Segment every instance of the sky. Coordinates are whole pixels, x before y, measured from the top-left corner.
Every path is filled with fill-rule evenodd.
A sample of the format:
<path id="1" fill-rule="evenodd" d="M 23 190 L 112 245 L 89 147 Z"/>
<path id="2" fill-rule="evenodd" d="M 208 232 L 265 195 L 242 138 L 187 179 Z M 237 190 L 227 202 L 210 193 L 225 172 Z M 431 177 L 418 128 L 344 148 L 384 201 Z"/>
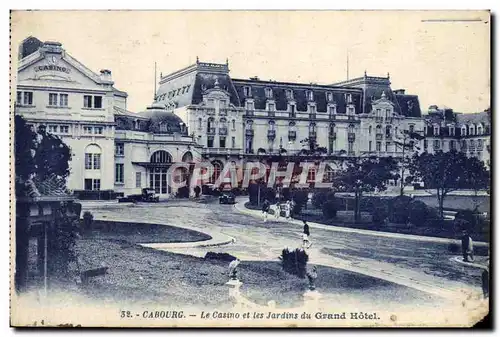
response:
<path id="1" fill-rule="evenodd" d="M 167 74 L 194 63 L 197 55 L 202 62 L 224 63 L 228 60 L 232 78 L 248 78 L 254 76 L 267 80 L 325 84 L 330 84 L 347 79 L 347 55 L 349 55 L 349 78 L 362 76 L 365 70 L 369 76 L 385 76 L 389 73 L 393 89 L 405 88 L 407 93 L 418 95 L 423 113 L 431 105 L 446 106 L 465 113 L 482 111 L 490 106 L 490 13 L 482 11 L 265 11 L 14 11 L 11 16 L 11 50 L 16 51 L 20 42 L 31 34 L 43 41 L 60 41 L 67 52 L 98 74 L 100 69 L 111 69 L 116 88 L 129 93 L 127 108 L 132 111 L 142 111 L 152 102 L 154 87 L 154 64 L 157 63 L 157 74 Z M 16 63 L 17 51 L 11 55 Z"/>

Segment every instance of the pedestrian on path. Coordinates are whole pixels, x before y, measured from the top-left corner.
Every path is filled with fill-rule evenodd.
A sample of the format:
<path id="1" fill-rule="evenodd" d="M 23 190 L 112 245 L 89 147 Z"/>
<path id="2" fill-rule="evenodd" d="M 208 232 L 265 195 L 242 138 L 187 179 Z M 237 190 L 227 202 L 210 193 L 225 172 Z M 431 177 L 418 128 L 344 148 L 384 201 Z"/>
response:
<path id="1" fill-rule="evenodd" d="M 473 246 L 473 241 L 468 232 L 468 231 L 465 230 L 461 233 L 463 234 L 461 239 L 463 260 L 465 262 L 469 262 L 469 256 L 470 258 L 470 262 L 474 261 Z"/>
<path id="2" fill-rule="evenodd" d="M 306 221 L 304 219 L 303 221 L 304 225 L 303 230 L 303 248 L 309 248 L 313 245 L 312 244 L 309 239 L 310 234 L 310 230 L 308 225 Z"/>
<path id="3" fill-rule="evenodd" d="M 270 205 L 269 201 L 266 199 L 263 204 L 262 209 L 262 210 L 264 217 L 264 222 L 268 221 L 267 220 L 268 212 L 269 214 Z"/>

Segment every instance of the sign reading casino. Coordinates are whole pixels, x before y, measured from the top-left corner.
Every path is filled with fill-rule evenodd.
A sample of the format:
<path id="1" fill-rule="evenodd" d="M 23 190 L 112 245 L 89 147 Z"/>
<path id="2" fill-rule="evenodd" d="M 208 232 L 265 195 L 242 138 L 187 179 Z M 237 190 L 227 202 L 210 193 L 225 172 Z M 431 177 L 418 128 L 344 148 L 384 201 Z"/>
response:
<path id="1" fill-rule="evenodd" d="M 62 67 L 63 66 L 49 65 L 41 65 L 43 66 L 38 66 L 34 68 L 35 72 L 44 71 L 56 71 L 63 72 L 69 74 L 71 70 L 70 68 Z"/>

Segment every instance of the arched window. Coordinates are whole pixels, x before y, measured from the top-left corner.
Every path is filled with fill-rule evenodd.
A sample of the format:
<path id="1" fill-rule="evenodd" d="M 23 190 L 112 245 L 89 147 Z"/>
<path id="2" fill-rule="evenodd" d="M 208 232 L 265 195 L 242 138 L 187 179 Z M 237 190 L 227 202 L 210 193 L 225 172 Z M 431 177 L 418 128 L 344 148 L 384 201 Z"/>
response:
<path id="1" fill-rule="evenodd" d="M 467 134 L 467 129 L 465 125 L 464 124 L 461 128 L 461 136 L 466 136 Z"/>
<path id="2" fill-rule="evenodd" d="M 469 126 L 469 135 L 475 135 L 475 128 L 473 124 Z"/>
<path id="3" fill-rule="evenodd" d="M 289 127 L 292 128 L 294 128 L 296 125 L 296 123 L 292 121 L 292 122 L 289 123 Z"/>
<path id="4" fill-rule="evenodd" d="M 207 130 L 212 130 L 210 129 L 214 128 L 214 119 L 213 117 L 209 117 L 207 121 Z"/>
<path id="5" fill-rule="evenodd" d="M 386 125 L 386 137 L 391 137 L 392 128 L 391 125 Z"/>
<path id="6" fill-rule="evenodd" d="M 377 125 L 376 128 L 376 133 L 378 134 L 382 134 L 382 127 L 381 125 Z"/>
<path id="7" fill-rule="evenodd" d="M 198 121 L 198 129 L 201 130 L 202 128 L 202 118 L 199 118 Z"/>
<path id="8" fill-rule="evenodd" d="M 220 122 L 220 126 L 223 127 L 225 127 L 227 123 L 227 119 L 225 117 L 221 117 L 219 121 Z"/>
<path id="9" fill-rule="evenodd" d="M 172 161 L 172 157 L 167 151 L 163 150 L 158 150 L 151 155 L 150 160 L 151 163 L 171 163 Z"/>
<path id="10" fill-rule="evenodd" d="M 369 134 L 372 134 L 372 127 L 370 124 L 369 129 Z"/>
<path id="11" fill-rule="evenodd" d="M 101 155 L 102 151 L 100 147 L 96 144 L 89 144 L 85 149 L 85 169 L 88 170 L 100 170 L 101 168 Z"/>
<path id="12" fill-rule="evenodd" d="M 329 134 L 333 135 L 335 133 L 335 129 L 336 125 L 333 123 L 332 122 L 329 126 Z M 370 127 L 371 129 L 371 126 Z"/>
<path id="13" fill-rule="evenodd" d="M 482 124 L 478 124 L 480 125 L 477 125 L 477 135 L 482 135 L 483 133 L 483 128 Z"/>

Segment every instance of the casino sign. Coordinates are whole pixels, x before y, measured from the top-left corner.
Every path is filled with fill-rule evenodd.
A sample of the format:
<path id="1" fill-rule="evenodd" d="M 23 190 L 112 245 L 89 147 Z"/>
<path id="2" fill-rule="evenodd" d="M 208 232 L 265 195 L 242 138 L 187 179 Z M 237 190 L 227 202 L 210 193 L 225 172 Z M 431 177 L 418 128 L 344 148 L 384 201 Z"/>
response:
<path id="1" fill-rule="evenodd" d="M 63 66 L 49 65 L 41 65 L 43 66 L 38 66 L 34 68 L 35 72 L 44 71 L 56 71 L 63 72 L 69 74 L 71 70 L 70 68 L 62 67 Z"/>

